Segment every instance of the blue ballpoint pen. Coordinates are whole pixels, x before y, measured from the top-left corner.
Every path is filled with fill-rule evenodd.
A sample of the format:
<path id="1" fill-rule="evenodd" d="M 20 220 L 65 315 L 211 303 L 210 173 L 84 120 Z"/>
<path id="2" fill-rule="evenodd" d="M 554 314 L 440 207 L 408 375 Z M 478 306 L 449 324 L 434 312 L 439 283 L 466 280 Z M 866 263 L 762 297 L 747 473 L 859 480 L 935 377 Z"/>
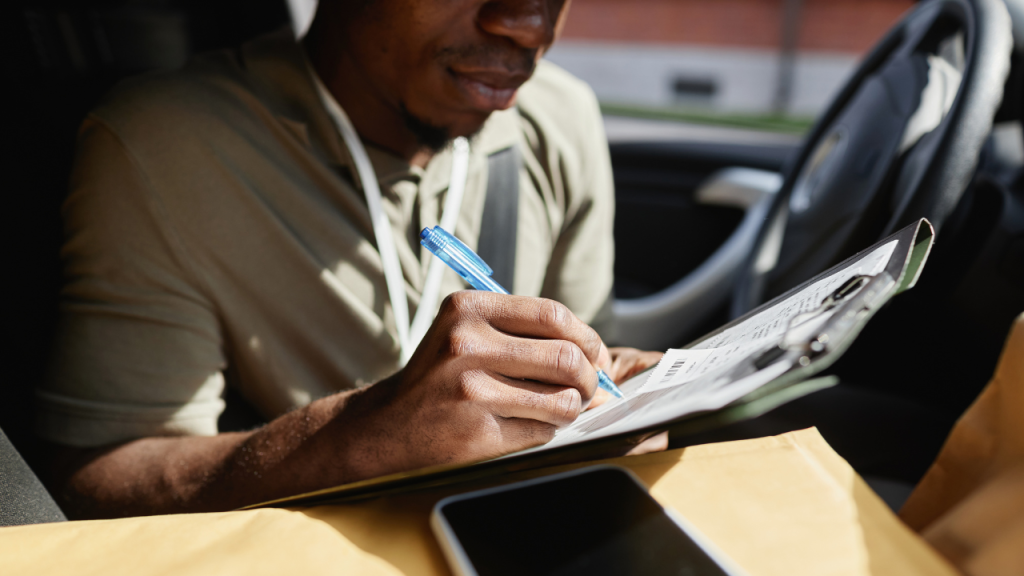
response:
<path id="1" fill-rule="evenodd" d="M 491 278 L 493 271 L 481 258 L 463 243 L 438 225 L 433 228 L 424 228 L 420 234 L 421 244 L 450 267 L 476 289 L 503 294 L 510 294 L 507 290 Z M 597 373 L 600 387 L 618 398 L 623 398 L 623 393 L 603 370 L 597 368 Z"/>

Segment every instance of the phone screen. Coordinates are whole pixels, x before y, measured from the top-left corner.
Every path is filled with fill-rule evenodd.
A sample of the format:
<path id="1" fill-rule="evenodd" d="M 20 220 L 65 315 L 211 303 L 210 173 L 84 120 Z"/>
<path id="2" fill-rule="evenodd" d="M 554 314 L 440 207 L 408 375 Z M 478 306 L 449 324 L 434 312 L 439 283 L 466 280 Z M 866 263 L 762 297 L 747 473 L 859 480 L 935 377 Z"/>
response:
<path id="1" fill-rule="evenodd" d="M 610 574 L 681 575 L 729 575 L 669 517 L 658 503 L 626 472 L 612 468 L 602 468 L 580 474 L 442 504 L 439 509 L 475 570 L 481 576 L 525 575 L 592 576 Z"/>

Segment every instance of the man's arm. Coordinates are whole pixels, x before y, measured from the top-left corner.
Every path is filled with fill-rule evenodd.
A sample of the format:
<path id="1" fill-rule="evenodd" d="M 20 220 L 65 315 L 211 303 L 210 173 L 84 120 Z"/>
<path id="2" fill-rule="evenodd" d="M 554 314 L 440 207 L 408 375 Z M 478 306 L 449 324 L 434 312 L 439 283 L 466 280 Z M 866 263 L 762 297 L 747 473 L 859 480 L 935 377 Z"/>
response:
<path id="1" fill-rule="evenodd" d="M 284 415 L 256 431 L 209 436 L 144 438 L 106 449 L 61 448 L 48 480 L 69 516 L 88 518 L 180 512 L 227 510 L 261 501 L 429 465 L 482 460 L 548 442 L 558 427 L 572 422 L 594 397 L 597 381 L 594 365 L 611 368 L 611 360 L 598 335 L 564 306 L 550 300 L 467 291 L 450 296 L 408 366 L 391 377 L 362 390 L 336 394 Z"/>

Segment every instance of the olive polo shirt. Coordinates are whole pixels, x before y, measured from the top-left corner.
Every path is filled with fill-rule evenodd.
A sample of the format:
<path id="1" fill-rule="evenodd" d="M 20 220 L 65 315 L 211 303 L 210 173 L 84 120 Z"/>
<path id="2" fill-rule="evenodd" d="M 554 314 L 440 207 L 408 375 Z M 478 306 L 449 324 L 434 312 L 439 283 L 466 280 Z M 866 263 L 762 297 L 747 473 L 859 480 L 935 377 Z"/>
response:
<path id="1" fill-rule="evenodd" d="M 301 47 L 285 32 L 265 36 L 236 49 L 196 57 L 180 71 L 144 76 L 122 83 L 87 117 L 80 131 L 69 196 L 63 208 L 66 241 L 62 251 L 65 275 L 58 330 L 48 375 L 38 391 L 37 431 L 46 439 L 73 446 L 99 446 L 152 435 L 215 435 L 226 381 L 269 419 L 333 392 L 364 386 L 396 372 L 399 356 L 397 333 L 369 214 L 349 153 L 319 97 Z M 516 144 L 522 153 L 514 294 L 550 297 L 564 303 L 582 319 L 591 323 L 611 294 L 614 198 L 609 158 L 596 99 L 588 87 L 551 63 L 543 63 L 520 91 L 517 111 L 495 112 L 472 140 L 469 175 L 455 235 L 476 248 L 486 191 L 488 155 Z M 438 224 L 450 176 L 451 149 L 440 152 L 422 170 L 373 145 L 366 145 L 392 226 L 406 284 L 411 314 L 415 313 L 431 255 L 417 243 L 419 229 Z M 440 296 L 466 288 L 459 276 L 446 270 Z"/>

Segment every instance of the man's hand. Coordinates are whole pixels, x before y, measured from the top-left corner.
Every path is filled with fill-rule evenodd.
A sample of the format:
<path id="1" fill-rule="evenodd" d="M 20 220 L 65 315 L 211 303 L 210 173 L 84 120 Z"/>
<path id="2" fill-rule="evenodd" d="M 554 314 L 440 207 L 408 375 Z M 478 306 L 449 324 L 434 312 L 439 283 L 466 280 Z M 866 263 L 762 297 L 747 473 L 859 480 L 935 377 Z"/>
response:
<path id="1" fill-rule="evenodd" d="M 49 485 L 73 517 L 106 517 L 160 513 L 226 510 L 270 499 L 430 465 L 486 459 L 549 441 L 558 427 L 571 423 L 594 399 L 597 382 L 595 364 L 620 377 L 643 363 L 632 354 L 609 353 L 596 333 L 562 305 L 549 300 L 470 291 L 450 295 L 407 367 L 393 376 L 361 390 L 338 393 L 288 413 L 257 430 L 213 436 L 145 438 L 97 450 L 55 446 Z"/>
<path id="2" fill-rule="evenodd" d="M 617 347 L 609 349 L 611 361 L 610 367 L 604 369 L 616 383 L 622 383 L 637 374 L 658 363 L 663 356 L 664 352 L 646 351 L 625 347 Z"/>
<path id="3" fill-rule="evenodd" d="M 625 347 L 615 347 L 608 350 L 609 362 L 601 366 L 606 372 L 617 384 L 621 384 L 630 378 L 660 361 L 664 353 Z M 645 439 L 629 449 L 624 453 L 610 453 L 609 457 L 624 455 L 637 455 L 667 450 L 669 440 L 667 432 L 661 432 Z M 593 409 L 612 398 L 611 394 L 599 388 L 594 399 L 587 409 Z"/>
<path id="4" fill-rule="evenodd" d="M 478 291 L 464 291 L 449 296 L 417 351 L 403 370 L 369 389 L 352 405 L 365 404 L 358 423 L 366 450 L 359 455 L 361 473 L 367 477 L 434 464 L 481 460 L 549 442 L 557 428 L 573 422 L 592 400 L 598 385 L 595 365 L 615 366 L 597 333 L 557 302 L 544 299 L 501 295 Z"/>
<path id="5" fill-rule="evenodd" d="M 658 363 L 663 356 L 664 352 L 646 351 L 625 347 L 610 348 L 611 368 L 605 370 L 617 383 L 621 383 L 648 368 Z M 636 455 L 666 450 L 668 446 L 668 432 L 664 432 L 654 435 L 639 443 L 627 452 L 627 455 Z"/>
<path id="6" fill-rule="evenodd" d="M 605 349 L 601 356 L 602 360 L 599 365 L 615 383 L 620 384 L 651 366 L 655 365 L 663 357 L 663 352 L 643 351 L 634 348 L 622 347 L 617 347 L 609 349 Z M 593 409 L 613 398 L 611 394 L 602 389 L 598 389 L 593 400 L 587 409 Z"/>

